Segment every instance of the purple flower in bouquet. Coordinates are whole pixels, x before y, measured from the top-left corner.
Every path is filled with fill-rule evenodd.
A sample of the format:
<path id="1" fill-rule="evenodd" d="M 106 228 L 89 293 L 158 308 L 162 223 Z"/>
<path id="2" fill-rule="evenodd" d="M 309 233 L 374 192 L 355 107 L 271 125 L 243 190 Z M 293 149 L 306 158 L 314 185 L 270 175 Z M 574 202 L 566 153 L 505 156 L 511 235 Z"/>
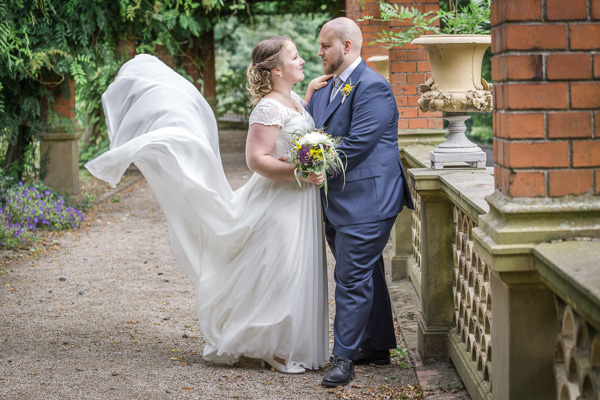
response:
<path id="1" fill-rule="evenodd" d="M 309 147 L 305 146 L 302 146 L 298 152 L 298 160 L 304 165 L 308 164 L 309 160 L 309 155 L 310 151 Z"/>

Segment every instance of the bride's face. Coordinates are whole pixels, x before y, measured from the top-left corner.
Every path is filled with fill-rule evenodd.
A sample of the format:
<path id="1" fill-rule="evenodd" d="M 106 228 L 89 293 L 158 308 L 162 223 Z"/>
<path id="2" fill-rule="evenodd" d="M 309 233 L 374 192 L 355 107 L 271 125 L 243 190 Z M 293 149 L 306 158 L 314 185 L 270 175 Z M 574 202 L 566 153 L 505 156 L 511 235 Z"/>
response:
<path id="1" fill-rule="evenodd" d="M 303 66 L 305 62 L 299 55 L 296 46 L 290 41 L 285 47 L 282 54 L 283 61 L 283 65 L 278 69 L 280 70 L 282 79 L 287 81 L 293 84 L 304 80 Z"/>

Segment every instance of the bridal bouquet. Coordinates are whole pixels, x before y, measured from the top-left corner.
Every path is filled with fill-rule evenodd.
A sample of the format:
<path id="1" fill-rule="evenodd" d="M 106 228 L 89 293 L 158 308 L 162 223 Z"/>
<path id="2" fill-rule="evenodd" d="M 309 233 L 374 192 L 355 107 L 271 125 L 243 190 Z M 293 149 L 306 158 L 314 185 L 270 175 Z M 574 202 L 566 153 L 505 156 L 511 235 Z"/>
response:
<path id="1" fill-rule="evenodd" d="M 327 172 L 341 172 L 345 175 L 345 167 L 336 148 L 340 141 L 340 138 L 333 138 L 322 130 L 316 129 L 300 133 L 296 132 L 292 133 L 292 147 L 289 155 L 288 162 L 295 166 L 294 174 L 300 186 L 300 177 L 307 177 L 311 171 L 317 174 L 323 174 L 324 180 L 323 185 L 325 192 L 325 196 L 327 196 Z"/>

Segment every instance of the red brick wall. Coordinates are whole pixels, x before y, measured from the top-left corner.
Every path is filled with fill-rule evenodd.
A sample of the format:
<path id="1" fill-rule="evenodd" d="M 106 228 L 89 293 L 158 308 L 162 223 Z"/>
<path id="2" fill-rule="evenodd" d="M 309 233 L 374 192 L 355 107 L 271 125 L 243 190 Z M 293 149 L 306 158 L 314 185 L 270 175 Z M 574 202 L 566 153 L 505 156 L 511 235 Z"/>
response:
<path id="1" fill-rule="evenodd" d="M 75 108 L 75 84 L 73 79 L 65 77 L 65 79 L 59 85 L 49 84 L 46 86 L 51 93 L 54 100 L 54 105 L 52 109 L 58 116 L 64 118 L 75 119 L 76 115 Z M 48 103 L 46 98 L 41 98 L 41 110 L 42 114 L 46 119 L 48 111 Z M 54 76 L 45 80 L 48 82 L 57 82 L 58 78 Z"/>
<path id="2" fill-rule="evenodd" d="M 135 38 L 131 38 L 126 40 L 125 39 L 121 39 L 117 48 L 117 53 L 118 53 L 127 59 L 131 59 L 135 57 L 136 53 L 136 46 L 137 46 Z"/>
<path id="3" fill-rule="evenodd" d="M 388 55 L 390 59 L 390 83 L 395 94 L 399 113 L 399 130 L 414 129 L 439 129 L 443 128 L 442 113 L 421 112 L 417 103 L 420 96 L 418 85 L 425 82 L 430 76 L 431 68 L 424 48 L 411 45 L 407 45 L 400 49 L 388 50 L 378 44 L 368 44 L 376 39 L 378 32 L 398 29 L 402 29 L 402 24 L 396 22 L 386 23 L 379 21 L 379 0 L 346 0 L 346 16 L 355 20 L 360 26 L 363 33 L 363 48 L 362 55 L 365 60 L 374 55 Z M 389 3 L 416 8 L 423 12 L 439 10 L 439 0 L 390 0 Z M 374 16 L 373 20 L 357 21 L 363 15 L 370 15 Z"/>
<path id="4" fill-rule="evenodd" d="M 390 49 L 390 83 L 395 93 L 400 115 L 399 122 L 399 129 L 443 129 L 442 112 L 423 112 L 418 107 L 419 94 L 418 85 L 425 82 L 431 75 L 431 68 L 426 52 L 422 47 L 408 44 L 401 49 Z M 424 13 L 430 11 L 436 12 L 439 8 L 439 0 L 390 0 L 390 4 L 417 8 Z M 391 29 L 402 29 L 405 23 L 392 22 Z M 439 26 L 439 20 L 435 23 Z"/>
<path id="5" fill-rule="evenodd" d="M 496 189 L 512 197 L 555 197 L 590 193 L 600 195 L 600 57 L 596 52 L 600 49 L 600 0 L 495 0 L 492 4 L 492 78 L 495 83 L 494 142 L 495 180 Z"/>

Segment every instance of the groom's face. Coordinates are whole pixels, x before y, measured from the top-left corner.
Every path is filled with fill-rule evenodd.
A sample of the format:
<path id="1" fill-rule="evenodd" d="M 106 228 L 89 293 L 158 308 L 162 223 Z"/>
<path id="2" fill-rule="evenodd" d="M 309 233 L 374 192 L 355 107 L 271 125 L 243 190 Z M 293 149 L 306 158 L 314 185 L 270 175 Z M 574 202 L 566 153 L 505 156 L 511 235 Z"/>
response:
<path id="1" fill-rule="evenodd" d="M 318 54 L 323 59 L 322 69 L 324 74 L 334 74 L 339 75 L 340 71 L 339 70 L 344 62 L 344 45 L 335 34 L 335 32 L 331 29 L 322 29 L 320 35 L 320 46 Z"/>

